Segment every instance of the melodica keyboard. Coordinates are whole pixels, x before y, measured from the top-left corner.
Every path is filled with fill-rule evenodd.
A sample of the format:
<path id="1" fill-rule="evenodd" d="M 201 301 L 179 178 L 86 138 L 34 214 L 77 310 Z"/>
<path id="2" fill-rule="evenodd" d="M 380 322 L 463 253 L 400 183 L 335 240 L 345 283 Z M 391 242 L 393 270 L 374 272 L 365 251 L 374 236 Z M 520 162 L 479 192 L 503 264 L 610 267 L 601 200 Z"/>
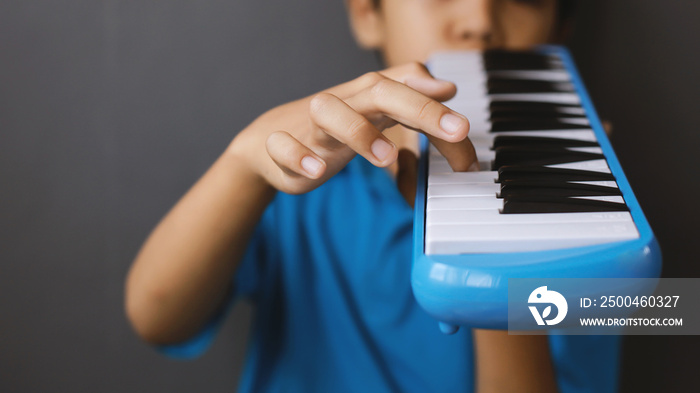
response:
<path id="1" fill-rule="evenodd" d="M 414 255 L 411 284 L 418 303 L 439 321 L 443 332 L 452 333 L 460 326 L 499 329 L 507 329 L 507 278 L 558 277 L 562 278 L 641 277 L 658 277 L 662 265 L 659 247 L 622 171 L 568 51 L 564 47 L 549 46 L 533 51 L 505 51 L 501 50 L 436 53 L 427 63 L 434 77 L 455 82 L 458 94 L 445 105 L 469 118 L 471 126 L 469 136 L 476 149 L 481 171 L 454 173 L 445 159 L 423 137 L 414 225 Z"/>

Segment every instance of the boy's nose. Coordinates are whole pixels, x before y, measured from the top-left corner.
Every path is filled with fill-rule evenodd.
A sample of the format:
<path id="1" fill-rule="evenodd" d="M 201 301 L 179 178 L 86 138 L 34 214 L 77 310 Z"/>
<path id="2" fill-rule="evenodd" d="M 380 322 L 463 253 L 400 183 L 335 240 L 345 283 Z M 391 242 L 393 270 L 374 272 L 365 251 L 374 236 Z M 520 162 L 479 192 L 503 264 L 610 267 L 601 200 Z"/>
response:
<path id="1" fill-rule="evenodd" d="M 455 46 L 466 49 L 483 49 L 496 46 L 498 41 L 497 26 L 495 26 L 494 4 L 494 0 L 460 0 L 452 2 L 454 7 L 451 11 L 450 35 L 450 39 Z"/>

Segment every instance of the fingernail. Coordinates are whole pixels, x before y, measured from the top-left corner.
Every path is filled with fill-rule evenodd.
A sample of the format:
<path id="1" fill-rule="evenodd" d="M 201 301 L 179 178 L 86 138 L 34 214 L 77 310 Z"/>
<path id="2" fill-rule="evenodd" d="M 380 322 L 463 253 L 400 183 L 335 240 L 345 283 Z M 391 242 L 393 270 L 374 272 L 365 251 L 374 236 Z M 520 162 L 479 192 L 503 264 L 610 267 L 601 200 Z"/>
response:
<path id="1" fill-rule="evenodd" d="M 309 156 L 302 157 L 301 164 L 302 168 L 309 174 L 312 176 L 317 176 L 323 166 L 322 163 L 313 157 Z"/>
<path id="2" fill-rule="evenodd" d="M 474 161 L 470 166 L 468 170 L 468 171 L 473 172 L 480 171 L 480 166 L 478 161 Z"/>
<path id="3" fill-rule="evenodd" d="M 378 137 L 371 145 L 371 150 L 373 154 L 379 161 L 383 161 L 387 159 L 387 158 L 393 150 L 393 146 L 382 139 Z"/>
<path id="4" fill-rule="evenodd" d="M 462 117 L 449 113 L 442 115 L 440 122 L 440 126 L 442 130 L 451 135 L 457 133 L 460 129 L 464 127 L 466 123 L 466 119 Z"/>

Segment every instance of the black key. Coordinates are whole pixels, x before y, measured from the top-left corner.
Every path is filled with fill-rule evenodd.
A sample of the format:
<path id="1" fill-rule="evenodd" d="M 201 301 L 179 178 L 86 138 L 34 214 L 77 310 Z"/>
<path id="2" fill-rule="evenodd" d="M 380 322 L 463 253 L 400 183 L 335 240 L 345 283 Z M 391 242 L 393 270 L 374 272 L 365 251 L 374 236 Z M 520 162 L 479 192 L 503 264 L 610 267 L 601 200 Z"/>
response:
<path id="1" fill-rule="evenodd" d="M 512 146 L 525 147 L 533 149 L 552 147 L 558 147 L 562 148 L 571 147 L 599 147 L 598 143 L 594 141 L 586 141 L 573 139 L 557 138 L 545 137 L 500 135 L 494 138 L 492 149 L 496 149 L 500 147 Z"/>
<path id="2" fill-rule="evenodd" d="M 542 180 L 547 181 L 615 181 L 614 176 L 610 173 L 580 170 L 555 168 L 549 168 L 541 166 L 503 166 L 499 169 L 499 173 L 497 182 L 502 183 L 511 180 L 534 181 L 538 181 Z"/>
<path id="3" fill-rule="evenodd" d="M 502 166 L 511 165 L 544 166 L 600 159 L 604 159 L 604 154 L 575 151 L 559 148 L 543 148 L 536 150 L 517 147 L 503 147 L 495 149 L 496 153 L 492 168 L 498 171 Z"/>
<path id="4" fill-rule="evenodd" d="M 614 187 L 564 182 L 538 181 L 524 181 L 517 180 L 501 183 L 501 190 L 499 196 L 501 198 L 506 198 L 510 196 L 537 196 L 560 197 L 602 196 L 622 196 L 621 192 L 618 188 Z"/>
<path id="5" fill-rule="evenodd" d="M 492 125 L 491 132 L 531 131 L 540 130 L 544 131 L 549 130 L 589 129 L 592 127 L 590 125 L 574 124 L 557 119 L 553 120 L 545 119 L 524 119 L 502 120 L 496 120 L 491 122 Z"/>
<path id="6" fill-rule="evenodd" d="M 574 198 L 552 197 L 523 197 L 516 196 L 504 199 L 504 206 L 500 213 L 507 214 L 530 214 L 553 213 L 599 212 L 629 211 L 628 207 L 623 203 Z"/>
<path id="7" fill-rule="evenodd" d="M 516 79 L 494 78 L 489 78 L 487 85 L 488 94 L 528 93 L 546 93 L 569 92 L 574 92 L 575 90 L 572 84 L 568 82 L 555 82 L 539 80 Z"/>
<path id="8" fill-rule="evenodd" d="M 527 59 L 547 59 L 555 56 L 531 50 L 517 50 L 495 49 L 490 49 L 483 51 L 484 60 L 499 61 L 523 61 Z"/>
<path id="9" fill-rule="evenodd" d="M 521 111 L 533 113 L 537 112 L 548 113 L 550 112 L 583 115 L 585 115 L 585 110 L 578 104 L 567 104 L 547 102 L 529 101 L 521 101 L 506 100 L 502 101 L 492 101 L 489 106 L 490 112 L 509 111 Z"/>
<path id="10" fill-rule="evenodd" d="M 563 69 L 563 64 L 558 57 L 530 51 L 515 51 L 493 50 L 488 50 L 483 53 L 484 66 L 487 71 L 514 70 L 540 70 Z"/>

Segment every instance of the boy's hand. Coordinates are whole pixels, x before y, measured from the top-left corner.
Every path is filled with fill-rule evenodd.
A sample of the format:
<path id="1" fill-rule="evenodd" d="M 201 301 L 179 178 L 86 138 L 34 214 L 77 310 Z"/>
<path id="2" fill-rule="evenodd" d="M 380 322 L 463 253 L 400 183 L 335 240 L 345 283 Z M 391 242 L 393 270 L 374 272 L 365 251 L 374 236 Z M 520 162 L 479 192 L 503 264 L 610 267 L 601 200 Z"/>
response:
<path id="1" fill-rule="evenodd" d="M 257 119 L 237 136 L 229 147 L 229 151 L 242 158 L 250 170 L 279 191 L 296 194 L 311 191 L 341 170 L 358 153 L 376 166 L 385 167 L 395 162 L 398 156 L 397 146 L 382 134 L 383 130 L 398 123 L 409 129 L 424 133 L 441 152 L 456 171 L 469 170 L 476 161 L 474 149 L 467 137 L 470 124 L 465 117 L 449 109 L 439 102 L 451 98 L 457 92 L 454 84 L 433 78 L 422 64 L 415 63 L 365 75 L 312 96 L 274 108 Z"/>
<path id="2" fill-rule="evenodd" d="M 409 206 L 414 207 L 415 199 L 417 188 L 417 181 L 418 157 L 411 151 L 407 149 L 402 149 L 399 151 L 398 162 L 398 168 L 396 178 L 397 187 Z"/>

